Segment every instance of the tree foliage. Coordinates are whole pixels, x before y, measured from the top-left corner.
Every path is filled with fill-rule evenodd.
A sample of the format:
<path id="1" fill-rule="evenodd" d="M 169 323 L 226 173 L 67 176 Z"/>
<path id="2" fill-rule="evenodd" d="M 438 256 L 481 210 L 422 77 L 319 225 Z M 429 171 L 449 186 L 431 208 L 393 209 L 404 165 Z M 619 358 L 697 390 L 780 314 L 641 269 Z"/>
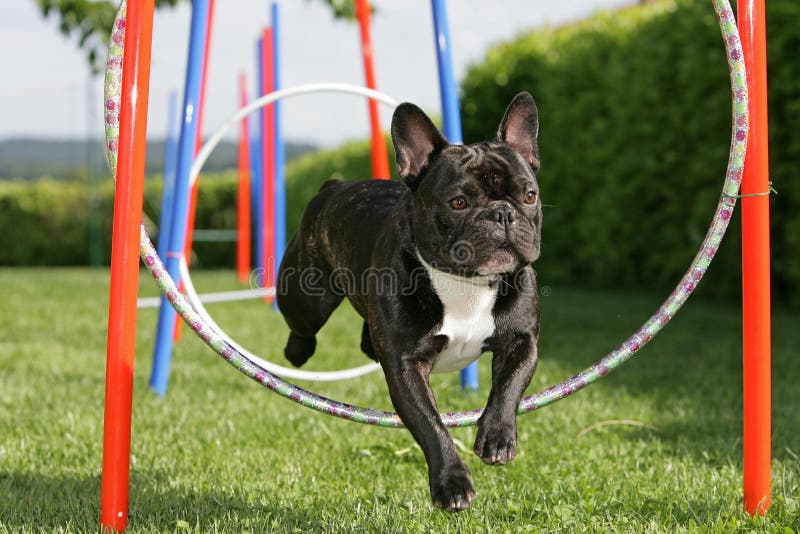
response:
<path id="1" fill-rule="evenodd" d="M 79 47 L 86 50 L 89 63 L 92 69 L 96 71 L 100 69 L 119 2 L 106 0 L 34 0 L 45 17 L 52 15 L 59 17 L 59 28 L 62 33 L 69 36 L 77 36 Z M 326 3 L 337 18 L 353 19 L 355 15 L 354 3 L 350 0 L 314 0 Z M 155 0 L 155 7 L 160 8 L 166 6 L 173 7 L 180 2 L 185 0 Z"/>
<path id="2" fill-rule="evenodd" d="M 94 72 L 99 70 L 103 59 L 118 5 L 117 3 L 105 0 L 35 0 L 44 16 L 53 15 L 59 17 L 59 29 L 65 35 L 78 37 L 78 46 L 86 50 L 89 63 Z M 180 0 L 155 0 L 156 7 L 173 6 Z"/>

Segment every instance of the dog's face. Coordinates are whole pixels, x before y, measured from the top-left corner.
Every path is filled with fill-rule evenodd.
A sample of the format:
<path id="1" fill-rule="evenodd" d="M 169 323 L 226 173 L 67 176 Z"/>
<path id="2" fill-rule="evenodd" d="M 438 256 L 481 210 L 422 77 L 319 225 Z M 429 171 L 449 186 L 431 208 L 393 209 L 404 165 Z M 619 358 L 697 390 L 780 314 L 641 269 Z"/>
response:
<path id="1" fill-rule="evenodd" d="M 402 104 L 395 112 L 392 124 L 392 134 L 400 173 L 414 193 L 414 210 L 411 216 L 412 234 L 419 253 L 435 267 L 467 276 L 511 273 L 537 259 L 540 252 L 540 230 L 542 215 L 536 173 L 539 167 L 537 139 L 538 127 L 537 111 L 532 96 L 521 92 L 510 104 L 502 120 L 495 140 L 471 145 L 450 145 L 425 114 L 413 104 Z"/>

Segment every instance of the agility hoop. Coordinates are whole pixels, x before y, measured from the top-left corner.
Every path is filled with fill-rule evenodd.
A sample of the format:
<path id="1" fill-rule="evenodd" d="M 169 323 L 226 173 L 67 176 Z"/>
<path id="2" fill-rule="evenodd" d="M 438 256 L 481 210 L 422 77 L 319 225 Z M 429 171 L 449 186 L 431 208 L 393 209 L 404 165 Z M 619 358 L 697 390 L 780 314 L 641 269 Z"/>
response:
<path id="1" fill-rule="evenodd" d="M 237 112 L 209 138 L 198 153 L 191 167 L 189 181 L 191 188 L 197 182 L 203 167 L 213 151 L 224 137 L 226 133 L 249 115 L 281 98 L 318 93 L 342 93 L 362 96 L 373 99 L 392 107 L 397 107 L 397 101 L 385 94 L 374 90 L 358 86 L 336 83 L 316 83 L 297 86 L 266 95 L 254 101 Z M 268 361 L 253 354 L 237 343 L 215 322 L 205 308 L 193 285 L 188 268 L 184 258 L 180 264 L 180 276 L 184 286 L 186 298 L 202 319 L 228 343 L 248 359 L 260 367 L 272 373 L 285 378 L 321 382 L 330 382 L 350 379 L 381 370 L 380 364 L 374 362 L 349 369 L 334 371 L 311 371 L 289 368 Z M 276 288 L 259 288 L 258 292 L 272 297 Z"/>
<path id="2" fill-rule="evenodd" d="M 216 323 L 206 309 L 195 289 L 185 259 L 180 261 L 180 276 L 183 283 L 184 292 L 187 300 L 201 318 L 205 322 L 236 350 L 255 364 L 272 373 L 285 378 L 297 380 L 306 380 L 320 382 L 330 382 L 351 379 L 377 371 L 381 369 L 380 365 L 374 362 L 349 369 L 334 371 L 309 371 L 285 367 L 263 359 L 250 352 L 235 341 Z M 260 288 L 259 294 L 274 295 L 274 288 L 267 290 Z"/>
<path id="3" fill-rule="evenodd" d="M 748 98 L 744 60 L 738 29 L 728 0 L 712 0 L 724 40 L 731 81 L 733 123 L 728 164 L 721 195 L 712 221 L 700 249 L 675 289 L 653 315 L 635 332 L 611 352 L 583 371 L 538 393 L 523 398 L 516 412 L 522 414 L 541 408 L 582 389 L 627 361 L 654 337 L 681 308 L 702 278 L 716 253 L 732 216 L 741 182 L 748 134 Z M 205 343 L 242 373 L 269 389 L 301 405 L 351 421 L 387 427 L 403 427 L 402 421 L 396 413 L 350 405 L 329 399 L 285 381 L 255 362 L 225 338 L 220 330 L 203 318 L 178 290 L 164 268 L 143 225 L 141 231 L 140 255 L 161 291 L 169 300 L 177 312 Z M 115 174 L 119 111 L 125 11 L 123 2 L 114 25 L 109 54 L 105 97 L 107 146 L 109 161 Z M 447 427 L 461 427 L 475 424 L 483 410 L 475 410 L 440 414 Z M 237 116 L 256 105 L 265 105 L 292 95 L 292 89 L 285 89 L 265 95 L 241 110 Z M 348 86 L 372 98 L 380 100 L 379 93 L 356 86 Z M 202 151 L 194 165 L 201 164 Z"/>

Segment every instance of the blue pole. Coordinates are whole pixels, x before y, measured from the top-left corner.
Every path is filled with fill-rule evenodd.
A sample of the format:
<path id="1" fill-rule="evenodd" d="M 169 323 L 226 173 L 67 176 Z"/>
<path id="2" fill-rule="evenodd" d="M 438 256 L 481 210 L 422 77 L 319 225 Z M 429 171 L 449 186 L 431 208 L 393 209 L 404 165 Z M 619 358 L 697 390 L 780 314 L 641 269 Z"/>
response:
<path id="1" fill-rule="evenodd" d="M 247 118 L 250 134 L 250 154 L 251 176 L 251 234 L 253 241 L 252 268 L 258 268 L 258 251 L 259 241 L 256 236 L 258 225 L 258 221 L 257 216 L 260 203 L 259 198 L 259 185 L 261 182 L 262 164 L 261 157 L 261 140 L 259 113 L 254 114 L 250 114 Z M 258 89 L 256 86 L 256 97 L 258 97 Z"/>
<path id="2" fill-rule="evenodd" d="M 451 143 L 463 143 L 457 87 L 453 71 L 449 31 L 445 0 L 432 0 L 435 38 L 435 47 L 437 58 L 443 120 L 443 132 Z"/>
<path id="3" fill-rule="evenodd" d="M 463 142 L 457 87 L 453 71 L 451 46 L 445 0 L 432 0 L 435 46 L 439 76 L 443 123 L 443 132 L 451 143 L 459 144 Z M 476 390 L 478 386 L 478 374 L 477 361 L 461 371 L 461 388 Z"/>
<path id="4" fill-rule="evenodd" d="M 158 242 L 157 251 L 162 262 L 166 262 L 166 254 L 168 247 L 171 224 L 174 193 L 178 143 L 177 128 L 178 106 L 178 92 L 174 90 L 169 93 L 167 136 L 165 142 L 165 164 L 163 178 L 163 186 L 161 208 L 159 223 Z"/>
<path id="5" fill-rule="evenodd" d="M 253 122 L 256 126 L 257 135 L 253 135 L 254 143 L 251 152 L 254 156 L 254 161 L 257 165 L 257 172 L 251 176 L 252 180 L 253 220 L 255 226 L 254 237 L 255 252 L 254 257 L 256 270 L 265 265 L 264 258 L 265 253 L 264 244 L 264 225 L 263 186 L 264 182 L 263 171 L 263 160 L 265 156 L 262 152 L 263 147 L 261 137 L 265 135 L 266 129 L 261 117 L 262 113 L 255 113 L 253 117 Z M 262 39 L 258 38 L 256 43 L 257 49 L 256 87 L 257 97 L 264 95 L 263 74 L 263 46 Z M 260 276 L 258 280 L 259 286 L 264 277 Z"/>
<path id="6" fill-rule="evenodd" d="M 197 128 L 197 114 L 200 95 L 206 32 L 209 13 L 209 0 L 193 0 L 189 45 L 183 104 L 183 116 L 178 147 L 174 204 L 166 263 L 167 272 L 175 281 L 179 282 L 179 264 L 184 252 L 186 227 L 188 214 L 189 180 L 190 169 L 194 159 Z M 166 298 L 162 296 L 160 305 L 150 385 L 160 396 L 166 395 L 168 382 L 176 314 Z"/>
<path id="7" fill-rule="evenodd" d="M 250 133 L 250 155 L 251 177 L 251 234 L 253 241 L 252 267 L 257 269 L 257 248 L 256 229 L 258 226 L 257 220 L 258 188 L 260 181 L 262 164 L 260 154 L 261 145 L 260 138 L 260 126 L 256 114 L 252 114 L 244 120 L 247 120 Z"/>
<path id="8" fill-rule="evenodd" d="M 286 200 L 285 177 L 285 148 L 281 128 L 281 103 L 277 102 L 273 105 L 274 113 L 274 163 L 274 250 L 274 266 L 275 272 L 274 281 L 278 281 L 278 271 L 285 248 L 286 238 Z M 280 59 L 280 17 L 278 1 L 273 1 L 271 7 L 271 13 L 273 33 L 273 46 L 274 90 L 279 90 L 281 86 L 280 81 L 281 64 Z M 275 309 L 277 310 L 277 299 L 273 301 Z"/>

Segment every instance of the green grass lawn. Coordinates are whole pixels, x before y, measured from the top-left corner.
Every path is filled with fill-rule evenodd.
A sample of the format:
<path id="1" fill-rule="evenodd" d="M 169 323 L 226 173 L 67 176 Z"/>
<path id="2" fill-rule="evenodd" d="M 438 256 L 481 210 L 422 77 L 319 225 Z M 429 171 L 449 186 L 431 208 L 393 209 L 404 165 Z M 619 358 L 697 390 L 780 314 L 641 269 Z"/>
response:
<path id="1" fill-rule="evenodd" d="M 504 468 L 487 466 L 471 453 L 474 428 L 452 431 L 471 470 L 478 497 L 467 511 L 451 516 L 430 506 L 424 458 L 406 430 L 375 428 L 339 420 L 297 406 L 255 385 L 202 345 L 187 330 L 174 355 L 169 394 L 162 400 L 147 389 L 156 310 L 140 311 L 134 398 L 130 518 L 130 532 L 493 532 L 587 531 L 638 532 L 791 532 L 800 530 L 800 341 L 798 312 L 776 311 L 774 324 L 773 505 L 766 519 L 751 520 L 742 511 L 741 368 L 740 309 L 693 299 L 665 331 L 633 360 L 598 383 L 557 404 L 519 418 L 519 456 Z M 103 408 L 108 271 L 76 269 L 0 270 L 0 454 L 0 530 L 95 531 L 98 523 Z M 609 291 L 593 292 L 554 287 L 542 303 L 541 362 L 530 389 L 538 390 L 587 366 L 626 337 L 660 302 L 661 295 Z M 208 305 L 220 324 L 246 346 L 280 363 L 286 329 L 280 317 L 260 301 Z M 361 323 L 351 309 L 343 307 L 321 333 L 318 352 L 308 368 L 333 369 L 366 363 L 358 348 Z M 376 374 L 344 382 L 312 386 L 319 393 L 360 405 L 391 408 L 383 378 Z M 489 389 L 489 360 L 481 360 L 481 390 L 471 395 L 460 392 L 457 374 L 436 376 L 433 384 L 443 411 L 482 406 Z M 200 291 L 237 288 L 232 272 L 197 273 L 195 280 Z M 608 425 L 580 434 L 596 423 L 626 418 L 648 426 Z M 141 295 L 155 295 L 154 285 L 144 272 Z"/>

